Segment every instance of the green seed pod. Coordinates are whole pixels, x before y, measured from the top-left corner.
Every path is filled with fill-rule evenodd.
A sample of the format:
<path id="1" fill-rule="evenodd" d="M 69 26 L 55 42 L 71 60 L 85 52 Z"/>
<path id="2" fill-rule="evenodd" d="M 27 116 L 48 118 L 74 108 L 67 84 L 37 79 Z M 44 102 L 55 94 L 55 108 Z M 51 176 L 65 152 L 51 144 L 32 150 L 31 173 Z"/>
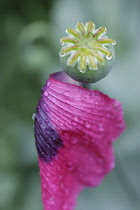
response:
<path id="1" fill-rule="evenodd" d="M 83 23 L 78 23 L 75 29 L 71 28 L 67 28 L 65 32 L 69 35 L 68 36 L 61 39 L 60 42 L 62 46 L 62 47 L 59 54 L 63 70 L 71 77 L 75 80 L 76 80 L 83 83 L 93 83 L 105 77 L 110 71 L 115 59 L 114 45 L 117 43 L 114 40 L 110 39 L 105 35 L 107 31 L 105 27 L 100 27 L 99 29 L 95 29 L 95 24 L 91 22 L 87 22 L 85 26 Z"/>

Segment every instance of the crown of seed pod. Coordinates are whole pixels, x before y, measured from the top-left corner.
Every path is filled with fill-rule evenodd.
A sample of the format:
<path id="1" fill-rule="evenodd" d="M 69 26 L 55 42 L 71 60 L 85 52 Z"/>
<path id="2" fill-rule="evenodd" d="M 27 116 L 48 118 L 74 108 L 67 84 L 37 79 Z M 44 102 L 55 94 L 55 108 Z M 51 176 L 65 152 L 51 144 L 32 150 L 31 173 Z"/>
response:
<path id="1" fill-rule="evenodd" d="M 60 42 L 62 46 L 60 53 L 59 53 L 63 70 L 65 70 L 67 74 L 73 78 L 75 80 L 85 83 L 92 83 L 97 81 L 101 79 L 107 75 L 110 71 L 115 59 L 114 45 L 116 44 L 115 40 L 109 39 L 106 35 L 107 29 L 104 27 L 100 27 L 99 29 L 95 29 L 95 24 L 91 22 L 87 22 L 85 26 L 83 23 L 77 23 L 75 29 L 71 28 L 67 28 L 65 32 L 69 35 L 68 36 L 61 39 Z"/>

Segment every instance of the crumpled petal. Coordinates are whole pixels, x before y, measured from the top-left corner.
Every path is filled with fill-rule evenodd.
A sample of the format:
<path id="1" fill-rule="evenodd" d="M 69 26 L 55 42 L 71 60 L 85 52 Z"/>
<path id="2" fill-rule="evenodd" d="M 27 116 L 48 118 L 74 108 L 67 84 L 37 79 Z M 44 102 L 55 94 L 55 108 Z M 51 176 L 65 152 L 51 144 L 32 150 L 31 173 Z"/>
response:
<path id="1" fill-rule="evenodd" d="M 39 157 L 39 163 L 42 188 L 42 197 L 44 206 L 44 210 L 72 210 L 75 205 L 78 193 L 85 187 L 95 186 L 99 185 L 104 177 L 114 166 L 114 157 L 112 143 L 122 132 L 125 128 L 125 123 L 123 117 L 123 112 L 121 104 L 116 99 L 112 99 L 98 90 L 90 90 L 80 87 L 80 83 L 73 80 L 63 72 L 59 72 L 51 75 L 46 84 L 42 90 L 42 94 L 37 109 L 35 119 L 35 132 L 36 144 Z"/>

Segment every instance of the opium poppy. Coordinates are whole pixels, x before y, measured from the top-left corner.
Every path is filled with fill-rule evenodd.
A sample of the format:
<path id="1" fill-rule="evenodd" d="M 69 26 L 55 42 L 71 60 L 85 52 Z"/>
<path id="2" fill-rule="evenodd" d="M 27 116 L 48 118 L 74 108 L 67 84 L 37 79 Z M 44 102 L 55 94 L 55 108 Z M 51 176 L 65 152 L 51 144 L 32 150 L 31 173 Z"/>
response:
<path id="1" fill-rule="evenodd" d="M 125 128 L 125 123 L 123 117 L 123 112 L 121 104 L 115 99 L 113 99 L 101 92 L 96 90 L 90 90 L 82 87 L 84 82 L 85 75 L 85 83 L 89 83 L 97 81 L 109 73 L 113 61 L 109 61 L 113 58 L 114 49 L 110 52 L 111 47 L 109 45 L 114 41 L 104 36 L 106 31 L 104 27 L 96 30 L 94 24 L 90 22 L 85 26 L 81 23 L 78 24 L 76 29 L 67 28 L 69 36 L 62 39 L 61 43 L 67 45 L 62 47 L 60 53 L 62 65 L 64 68 L 65 72 L 59 72 L 51 74 L 45 85 L 42 89 L 42 94 L 35 115 L 35 131 L 36 145 L 38 153 L 41 181 L 44 210 L 73 210 L 76 204 L 77 197 L 80 191 L 87 187 L 93 187 L 99 185 L 103 179 L 114 167 L 114 161 L 113 142 L 122 132 Z M 84 46 L 80 41 L 82 39 Z M 84 40 L 84 36 L 87 41 Z M 75 47 L 72 45 L 78 45 Z"/>

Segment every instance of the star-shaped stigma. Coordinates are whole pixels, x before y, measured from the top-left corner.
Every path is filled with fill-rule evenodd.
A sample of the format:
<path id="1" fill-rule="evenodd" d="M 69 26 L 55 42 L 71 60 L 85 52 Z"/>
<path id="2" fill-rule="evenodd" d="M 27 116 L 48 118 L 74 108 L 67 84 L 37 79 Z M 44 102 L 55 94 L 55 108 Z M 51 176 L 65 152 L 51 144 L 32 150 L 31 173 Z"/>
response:
<path id="1" fill-rule="evenodd" d="M 104 27 L 100 27 L 99 29 L 95 29 L 95 24 L 92 22 L 87 22 L 85 26 L 84 24 L 79 22 L 77 24 L 75 29 L 71 28 L 67 28 L 65 32 L 69 35 L 68 36 L 61 39 L 60 42 L 63 46 L 61 49 L 60 54 L 59 52 L 60 57 L 68 56 L 67 65 L 73 67 L 77 64 L 77 68 L 80 72 L 84 73 L 87 69 L 94 70 L 98 70 L 98 64 L 100 64 L 104 65 L 106 61 L 107 60 L 105 59 L 110 60 L 113 56 L 112 52 L 108 49 L 109 44 L 115 45 L 116 43 L 115 41 L 104 36 L 108 30 Z"/>

